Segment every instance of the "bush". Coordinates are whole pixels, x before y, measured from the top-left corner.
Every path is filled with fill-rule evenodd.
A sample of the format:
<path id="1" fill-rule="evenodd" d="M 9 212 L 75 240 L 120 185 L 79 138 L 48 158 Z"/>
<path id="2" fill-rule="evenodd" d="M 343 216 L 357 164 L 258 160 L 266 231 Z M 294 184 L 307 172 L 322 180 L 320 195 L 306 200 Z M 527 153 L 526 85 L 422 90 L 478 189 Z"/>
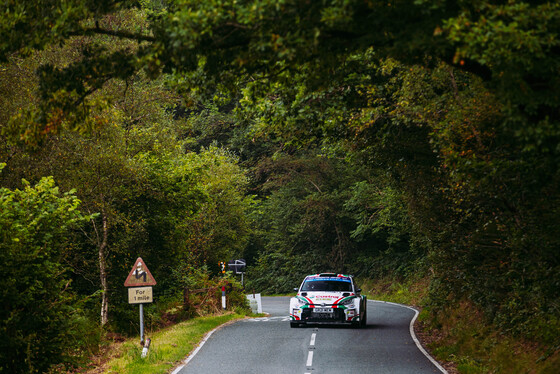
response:
<path id="1" fill-rule="evenodd" d="M 70 229 L 86 218 L 80 214 L 77 208 L 80 202 L 70 192 L 61 196 L 52 178 L 44 178 L 33 188 L 24 180 L 24 190 L 0 189 L 0 250 L 2 257 L 0 264 L 0 272 L 4 278 L 0 292 L 0 371 L 15 373 L 33 373 L 46 371 L 51 365 L 65 360 L 67 346 L 73 346 L 78 337 L 75 327 L 81 324 L 80 312 L 73 306 L 74 300 L 69 281 L 62 263 L 64 250 L 67 243 L 66 239 Z"/>

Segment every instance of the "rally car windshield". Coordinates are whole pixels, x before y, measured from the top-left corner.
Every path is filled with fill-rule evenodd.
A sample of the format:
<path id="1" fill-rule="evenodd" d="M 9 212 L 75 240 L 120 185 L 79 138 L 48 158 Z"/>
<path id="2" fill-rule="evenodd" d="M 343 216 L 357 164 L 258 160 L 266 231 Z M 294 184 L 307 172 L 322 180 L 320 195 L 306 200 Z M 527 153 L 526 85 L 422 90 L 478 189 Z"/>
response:
<path id="1" fill-rule="evenodd" d="M 352 285 L 350 281 L 328 280 L 308 280 L 302 285 L 301 291 L 329 291 L 348 292 L 352 292 Z"/>

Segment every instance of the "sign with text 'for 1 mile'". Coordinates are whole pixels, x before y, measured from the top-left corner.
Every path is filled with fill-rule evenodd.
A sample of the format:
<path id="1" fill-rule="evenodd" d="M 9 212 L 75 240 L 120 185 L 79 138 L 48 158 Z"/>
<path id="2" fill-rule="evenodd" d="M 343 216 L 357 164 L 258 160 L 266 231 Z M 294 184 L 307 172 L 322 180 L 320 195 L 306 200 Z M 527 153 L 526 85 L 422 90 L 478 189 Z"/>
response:
<path id="1" fill-rule="evenodd" d="M 148 287 L 128 288 L 128 300 L 129 304 L 135 304 L 152 303 L 153 301 L 152 286 Z"/>

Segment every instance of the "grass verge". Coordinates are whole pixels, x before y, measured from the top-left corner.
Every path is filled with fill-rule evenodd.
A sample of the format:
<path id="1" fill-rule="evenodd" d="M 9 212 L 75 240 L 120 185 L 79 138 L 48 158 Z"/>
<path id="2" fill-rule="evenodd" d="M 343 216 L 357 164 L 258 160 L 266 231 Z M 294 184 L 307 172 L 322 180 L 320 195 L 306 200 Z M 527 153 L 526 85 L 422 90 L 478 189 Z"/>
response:
<path id="1" fill-rule="evenodd" d="M 439 339 L 430 344 L 430 348 L 436 357 L 445 360 L 454 360 L 457 364 L 457 372 L 464 374 L 511 373 L 552 374 L 559 372 L 560 364 L 560 355 L 557 347 L 553 350 L 540 344 L 523 339 L 498 329 L 492 324 L 486 322 L 481 312 L 469 302 L 465 301 L 451 307 L 448 307 L 436 316 L 426 316 L 426 325 L 438 332 Z"/>
<path id="2" fill-rule="evenodd" d="M 358 281 L 363 291 L 367 294 L 369 299 L 374 300 L 378 300 L 391 302 L 413 306 L 420 307 L 427 296 L 430 280 L 427 278 L 413 279 L 405 281 L 399 281 L 392 278 L 386 278 L 378 280 L 360 280 Z"/>
<path id="3" fill-rule="evenodd" d="M 410 279 L 402 281 L 389 278 L 376 280 L 363 280 L 359 283 L 369 299 L 387 301 L 414 306 L 421 310 L 415 330 L 423 344 L 435 358 L 440 361 L 450 374 L 496 374 L 501 373 L 556 374 L 560 365 L 560 347 L 544 347 L 536 343 L 520 339 L 500 330 L 493 325 L 486 322 L 481 312 L 471 303 L 466 301 L 454 305 L 450 305 L 436 315 L 426 308 L 430 278 Z"/>
<path id="4" fill-rule="evenodd" d="M 167 373 L 188 355 L 200 341 L 206 333 L 227 322 L 245 317 L 244 315 L 231 313 L 227 314 L 205 317 L 201 317 L 179 323 L 154 333 L 150 337 L 152 341 L 147 358 L 141 358 L 141 349 L 137 338 L 124 342 L 120 348 L 119 356 L 109 361 L 105 366 L 104 373 L 152 374 Z"/>

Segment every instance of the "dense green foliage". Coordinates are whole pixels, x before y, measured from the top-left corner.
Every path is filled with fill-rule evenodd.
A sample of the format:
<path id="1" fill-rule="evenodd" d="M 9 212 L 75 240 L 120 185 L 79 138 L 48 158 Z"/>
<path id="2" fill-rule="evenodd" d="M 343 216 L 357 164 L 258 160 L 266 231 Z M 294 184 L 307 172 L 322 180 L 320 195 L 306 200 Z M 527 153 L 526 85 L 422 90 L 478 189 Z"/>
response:
<path id="1" fill-rule="evenodd" d="M 2 336 L 0 359 L 2 370 L 8 372 L 34 372 L 47 370 L 51 363 L 61 360 L 65 352 L 64 345 L 73 345 L 79 338 L 82 315 L 81 311 L 70 304 L 75 295 L 69 286 L 71 282 L 67 267 L 63 262 L 65 254 L 72 249 L 72 243 L 68 242 L 69 233 L 87 218 L 78 211 L 79 201 L 73 194 L 73 190 L 61 195 L 52 178 L 44 178 L 32 187 L 27 181 L 23 181 L 24 189 L 11 190 L 6 188 L 0 188 L 0 245 L 2 256 L 0 266 L 4 279 L 3 286 L 0 292 L 2 303 L 0 311 L 0 332 Z M 0 164 L 0 169 L 6 164 Z"/>
<path id="2" fill-rule="evenodd" d="M 393 2 L 352 0 L 152 1 L 76 1 L 6 1 L 0 8 L 0 122 L 2 126 L 0 161 L 6 164 L 0 180 L 6 191 L 18 191 L 22 177 L 35 183 L 50 175 L 64 192 L 75 189 L 83 211 L 95 215 L 78 231 L 67 231 L 63 237 L 71 245 L 58 260 L 70 269 L 71 287 L 91 321 L 107 307 L 109 328 L 127 331 L 133 318 L 123 296 L 122 279 L 136 256 L 142 256 L 156 278 L 162 300 L 180 300 L 183 286 L 195 286 L 216 270 L 216 262 L 243 255 L 249 262 L 249 286 L 276 293 L 291 290 L 305 273 L 325 270 L 351 272 L 367 278 L 391 274 L 403 277 L 419 271 L 431 276 L 431 311 L 436 315 L 447 303 L 467 299 L 502 329 L 557 348 L 560 325 L 559 201 L 560 197 L 559 49 L 560 5 L 554 2 L 435 1 L 407 0 Z"/>
<path id="3" fill-rule="evenodd" d="M 29 372 L 42 371 L 59 362 L 73 363 L 81 355 L 95 352 L 103 323 L 107 329 L 122 333 L 138 332 L 138 310 L 128 304 L 123 283 L 135 259 L 141 255 L 158 283 L 154 291 L 156 302 L 146 308 L 146 326 L 155 326 L 167 309 L 182 303 L 184 287 L 199 288 L 215 286 L 210 278 L 220 261 L 227 260 L 241 253 L 248 239 L 252 198 L 245 194 L 248 181 L 235 156 L 230 152 L 211 146 L 188 153 L 183 121 L 173 117 L 179 100 L 161 81 L 150 82 L 141 72 L 124 80 L 110 80 L 96 94 L 100 105 L 87 114 L 95 125 L 82 132 L 44 132 L 40 134 L 23 130 L 22 142 L 12 142 L 14 131 L 18 139 L 22 127 L 29 124 L 20 113 L 33 113 L 41 99 L 37 94 L 38 80 L 34 73 L 43 63 L 64 66 L 77 59 L 82 47 L 97 42 L 84 37 L 61 47 L 55 46 L 29 56 L 12 56 L 9 63 L 3 65 L 0 86 L 2 93 L 2 139 L 0 154 L 5 166 L 0 178 L 3 187 L 16 191 L 22 187 L 22 177 L 35 183 L 47 175 L 54 191 L 54 183 L 63 191 L 72 191 L 81 201 L 80 209 L 93 215 L 77 231 L 61 230 L 52 233 L 60 242 L 45 239 L 42 245 L 56 255 L 56 263 L 45 256 L 30 260 L 35 250 L 31 247 L 19 246 L 21 266 L 15 266 L 12 272 L 28 271 L 29 282 L 44 276 L 53 284 L 43 296 L 32 291 L 34 286 L 23 282 L 16 288 L 8 288 L 1 298 L 7 315 L 26 311 L 10 300 L 19 298 L 27 303 L 44 300 L 58 306 L 45 311 L 51 320 L 38 330 L 14 318 L 5 342 L 10 347 L 0 361 L 0 367 L 11 372 Z M 139 14 L 122 13 L 111 20 L 116 23 L 134 22 Z M 62 225 L 65 216 L 59 215 L 43 233 Z M 113 49 L 123 44 L 115 40 L 109 45 L 109 40 L 96 40 Z M 9 238 L 11 228 L 2 226 L 2 234 Z M 73 297 L 58 297 L 55 293 L 64 291 Z M 16 208 L 7 207 L 1 211 L 8 214 Z M 7 259 L 3 264 L 9 267 L 15 264 Z M 31 196 L 23 201 L 33 205 Z M 66 318 L 70 313 L 77 318 Z"/>

